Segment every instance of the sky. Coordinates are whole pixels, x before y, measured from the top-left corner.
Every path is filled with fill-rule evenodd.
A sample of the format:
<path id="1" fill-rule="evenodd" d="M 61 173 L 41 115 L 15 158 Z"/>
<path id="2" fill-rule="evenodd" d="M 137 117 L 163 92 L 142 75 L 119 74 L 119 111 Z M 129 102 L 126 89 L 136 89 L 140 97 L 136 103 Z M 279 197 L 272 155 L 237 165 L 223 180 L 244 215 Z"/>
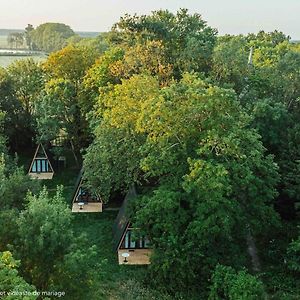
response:
<path id="1" fill-rule="evenodd" d="M 197 12 L 201 14 L 203 19 L 207 21 L 209 26 L 217 28 L 220 34 L 246 34 L 250 32 L 258 32 L 259 30 L 272 31 L 276 29 L 280 30 L 289 35 L 295 40 L 300 40 L 300 0 L 184 0 L 104 0 L 20 0 L 0 0 L 0 28 L 19 29 L 24 29 L 29 22 L 35 26 L 47 22 L 58 22 L 70 25 L 73 30 L 78 31 L 95 31 L 99 32 L 108 31 L 114 23 L 118 21 L 120 17 L 126 13 L 133 14 L 149 14 L 151 11 L 159 9 L 167 9 L 174 12 L 180 8 L 188 8 L 191 13 Z"/>

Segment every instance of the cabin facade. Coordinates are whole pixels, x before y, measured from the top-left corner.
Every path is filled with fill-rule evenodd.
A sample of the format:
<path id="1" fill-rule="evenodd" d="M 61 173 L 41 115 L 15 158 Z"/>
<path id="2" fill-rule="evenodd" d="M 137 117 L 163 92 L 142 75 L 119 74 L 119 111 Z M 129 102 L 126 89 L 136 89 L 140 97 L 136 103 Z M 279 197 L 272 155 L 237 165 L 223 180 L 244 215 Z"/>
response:
<path id="1" fill-rule="evenodd" d="M 127 215 L 126 211 L 129 200 L 136 196 L 136 192 L 133 187 L 126 196 L 118 214 L 116 221 L 114 225 L 114 251 L 116 251 L 118 255 L 118 260 L 119 264 L 138 265 L 143 265 L 150 264 L 150 256 L 152 251 L 150 247 L 150 243 L 147 237 L 139 235 L 139 229 L 132 227 L 130 220 Z"/>
<path id="2" fill-rule="evenodd" d="M 54 171 L 50 161 L 44 148 L 42 144 L 39 144 L 36 150 L 32 161 L 29 170 L 28 174 L 31 178 L 36 179 L 41 179 L 39 180 L 46 179 L 52 179 L 54 174 Z"/>
<path id="3" fill-rule="evenodd" d="M 83 179 L 83 171 L 81 170 L 77 180 L 76 187 L 73 197 L 72 204 L 72 212 L 77 213 L 85 213 L 98 212 L 102 212 L 102 208 L 103 204 L 100 196 L 92 193 L 85 187 Z"/>

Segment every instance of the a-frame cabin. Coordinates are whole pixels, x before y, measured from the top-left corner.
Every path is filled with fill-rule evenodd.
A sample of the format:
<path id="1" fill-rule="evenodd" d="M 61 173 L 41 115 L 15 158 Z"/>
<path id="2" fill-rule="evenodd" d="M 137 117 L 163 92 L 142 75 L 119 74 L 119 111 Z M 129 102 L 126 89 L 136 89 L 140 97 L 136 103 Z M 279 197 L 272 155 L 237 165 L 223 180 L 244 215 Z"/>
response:
<path id="1" fill-rule="evenodd" d="M 29 170 L 28 175 L 32 177 L 34 179 L 52 179 L 54 174 L 54 171 L 50 161 L 44 148 L 42 144 L 39 144 L 36 150 L 32 161 Z"/>
<path id="2" fill-rule="evenodd" d="M 76 184 L 76 188 L 73 196 L 72 205 L 72 212 L 76 213 L 79 212 L 84 212 L 88 213 L 93 212 L 102 212 L 102 208 L 103 204 L 100 196 L 92 193 L 85 187 L 83 177 L 83 171 L 81 170 L 78 177 Z"/>
<path id="3" fill-rule="evenodd" d="M 116 220 L 113 228 L 114 234 L 114 249 L 118 254 L 118 260 L 119 264 L 139 265 L 143 265 L 150 264 L 150 258 L 151 252 L 150 243 L 147 237 L 142 236 L 138 236 L 138 229 L 131 226 L 130 218 L 128 216 L 127 211 L 128 203 L 132 198 L 136 197 L 136 191 L 133 186 L 128 192 L 120 209 Z"/>

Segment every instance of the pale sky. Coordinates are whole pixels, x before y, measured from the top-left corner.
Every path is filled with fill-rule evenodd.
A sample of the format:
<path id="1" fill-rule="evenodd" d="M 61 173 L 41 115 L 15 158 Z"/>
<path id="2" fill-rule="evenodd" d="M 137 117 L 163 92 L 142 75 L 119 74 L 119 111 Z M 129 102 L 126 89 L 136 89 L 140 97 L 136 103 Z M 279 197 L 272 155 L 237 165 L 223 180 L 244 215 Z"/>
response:
<path id="1" fill-rule="evenodd" d="M 138 0 L 52 0 L 0 0 L 0 28 L 15 28 L 19 29 L 24 28 L 30 23 L 36 26 L 42 23 L 49 22 L 60 22 L 70 25 L 73 30 L 78 31 L 108 31 L 111 27 L 120 17 L 126 13 L 149 14 L 151 11 L 159 9 L 167 9 L 174 12 L 180 8 L 188 8 L 192 14 L 194 12 L 200 13 L 210 26 L 218 29 L 220 34 L 228 33 L 233 34 L 256 32 L 260 30 L 271 31 L 278 29 L 289 35 L 294 39 L 300 40 L 300 0 L 150 0 L 146 1 Z"/>

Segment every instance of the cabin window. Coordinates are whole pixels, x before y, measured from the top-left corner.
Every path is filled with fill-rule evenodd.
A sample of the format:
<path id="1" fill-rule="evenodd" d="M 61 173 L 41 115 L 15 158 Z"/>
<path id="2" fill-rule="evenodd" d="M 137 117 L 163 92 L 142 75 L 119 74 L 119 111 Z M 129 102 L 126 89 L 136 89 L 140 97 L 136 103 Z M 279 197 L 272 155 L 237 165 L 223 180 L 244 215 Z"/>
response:
<path id="1" fill-rule="evenodd" d="M 150 244 L 150 242 L 148 238 L 146 236 L 144 239 L 144 248 L 149 248 Z"/>
<path id="2" fill-rule="evenodd" d="M 96 196 L 91 193 L 85 188 L 82 186 L 81 186 L 78 191 L 77 196 L 75 201 L 78 202 L 83 202 L 87 203 L 90 202 L 101 202 L 100 198 Z"/>
<path id="3" fill-rule="evenodd" d="M 34 173 L 45 173 L 49 172 L 49 164 L 47 159 L 35 159 L 33 163 L 31 171 Z"/>
<path id="4" fill-rule="evenodd" d="M 128 229 L 126 233 L 122 243 L 121 246 L 122 249 L 141 249 L 148 248 L 149 246 L 149 240 L 146 238 L 145 237 L 139 238 L 134 237 L 134 235 L 131 229 Z"/>

